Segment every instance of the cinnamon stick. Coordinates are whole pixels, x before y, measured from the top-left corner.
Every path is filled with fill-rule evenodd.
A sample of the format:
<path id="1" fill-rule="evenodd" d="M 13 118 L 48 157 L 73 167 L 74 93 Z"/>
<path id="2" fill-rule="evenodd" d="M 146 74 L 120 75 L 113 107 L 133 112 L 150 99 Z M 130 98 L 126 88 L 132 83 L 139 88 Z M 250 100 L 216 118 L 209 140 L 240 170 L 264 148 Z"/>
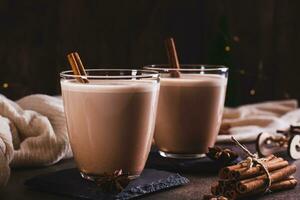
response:
<path id="1" fill-rule="evenodd" d="M 82 83 L 87 83 L 89 82 L 87 78 L 81 76 L 87 76 L 83 65 L 79 55 L 77 52 L 75 52 L 67 55 L 67 57 L 71 67 L 74 74 L 75 75 L 80 77 L 76 77 L 76 80 Z"/>
<path id="2" fill-rule="evenodd" d="M 86 72 L 83 65 L 79 55 L 76 51 L 74 54 L 74 55 L 76 62 L 78 66 L 79 71 L 82 76 L 87 76 Z"/>
<path id="3" fill-rule="evenodd" d="M 254 195 L 256 195 L 260 193 L 262 193 L 265 191 L 259 191 L 248 193 L 243 194 L 239 193 L 235 190 L 232 190 L 228 191 L 223 195 L 232 200 L 233 200 L 242 198 L 247 197 Z"/>
<path id="4" fill-rule="evenodd" d="M 264 173 L 264 172 L 261 165 L 257 165 L 257 166 L 249 168 L 244 168 L 230 171 L 229 176 L 229 178 L 234 179 L 244 179 L 256 176 Z M 290 164 L 286 161 L 282 159 L 279 158 L 274 160 L 276 160 L 276 162 L 268 161 L 270 162 L 265 162 L 264 164 L 269 172 L 285 167 L 289 165 Z"/>
<path id="5" fill-rule="evenodd" d="M 255 191 L 265 187 L 267 177 L 266 175 L 262 175 L 260 176 L 240 181 L 237 184 L 237 191 L 240 193 L 247 193 Z M 296 166 L 294 165 L 290 165 L 285 167 L 274 171 L 270 173 L 272 183 L 274 183 L 282 180 L 288 177 L 294 173 L 295 173 L 296 169 Z"/>
<path id="6" fill-rule="evenodd" d="M 236 185 L 236 181 L 234 180 L 219 180 L 219 187 L 223 188 L 223 190 L 229 190 L 234 189 Z"/>
<path id="7" fill-rule="evenodd" d="M 241 163 L 235 165 L 233 165 L 226 167 L 222 168 L 219 172 L 219 178 L 222 179 L 229 179 L 229 175 L 232 170 L 235 170 L 243 168 L 245 166 Z"/>
<path id="8" fill-rule="evenodd" d="M 169 62 L 172 68 L 180 69 L 180 65 L 179 62 L 175 45 L 174 39 L 172 38 L 167 38 L 165 41 L 166 48 L 168 56 Z M 177 70 L 171 70 L 170 73 L 171 77 L 180 77 L 180 72 Z"/>
<path id="9" fill-rule="evenodd" d="M 285 190 L 294 188 L 297 184 L 297 180 L 292 176 L 285 180 L 275 183 L 271 185 L 270 190 L 274 192 L 277 191 Z"/>

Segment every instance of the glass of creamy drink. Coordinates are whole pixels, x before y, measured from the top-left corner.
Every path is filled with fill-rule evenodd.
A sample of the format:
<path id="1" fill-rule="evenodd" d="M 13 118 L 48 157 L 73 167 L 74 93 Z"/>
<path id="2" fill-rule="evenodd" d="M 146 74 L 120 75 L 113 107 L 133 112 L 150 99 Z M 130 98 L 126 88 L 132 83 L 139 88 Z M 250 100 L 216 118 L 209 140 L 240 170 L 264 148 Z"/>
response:
<path id="1" fill-rule="evenodd" d="M 161 81 L 157 115 L 155 128 L 154 139 L 159 151 L 160 155 L 166 157 L 184 159 L 191 159 L 203 157 L 208 150 L 208 148 L 213 146 L 217 137 L 221 123 L 227 83 L 228 68 L 221 66 L 197 65 L 180 65 L 181 69 L 174 68 L 170 68 L 166 65 L 151 65 L 143 68 L 150 70 L 154 70 L 160 73 Z"/>
<path id="2" fill-rule="evenodd" d="M 66 71 L 61 73 L 61 86 L 69 138 L 75 161 L 83 178 L 91 180 L 97 180 L 105 175 L 114 173 L 115 171 L 120 170 L 129 177 L 138 177 L 143 169 L 151 147 L 155 123 L 159 88 L 159 73 L 147 70 L 134 70 L 120 69 L 116 70 L 106 69 L 86 69 L 87 76 L 75 76 L 72 71 Z M 88 80 L 88 83 L 80 83 L 77 78 L 84 78 Z"/>

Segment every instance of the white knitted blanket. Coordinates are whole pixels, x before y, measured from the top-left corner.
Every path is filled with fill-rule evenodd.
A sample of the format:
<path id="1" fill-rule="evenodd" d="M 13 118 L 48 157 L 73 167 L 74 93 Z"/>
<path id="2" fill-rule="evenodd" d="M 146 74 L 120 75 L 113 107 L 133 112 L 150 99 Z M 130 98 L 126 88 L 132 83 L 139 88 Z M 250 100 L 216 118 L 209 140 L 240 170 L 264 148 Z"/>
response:
<path id="1" fill-rule="evenodd" d="M 63 108 L 62 100 L 58 98 L 45 95 L 33 95 L 25 97 L 16 102 L 14 102 L 1 95 L 0 96 L 0 187 L 6 184 L 10 175 L 10 167 L 31 166 L 45 166 L 53 164 L 62 159 L 71 157 L 72 154 L 68 140 L 67 132 Z"/>
<path id="2" fill-rule="evenodd" d="M 282 100 L 280 101 L 272 101 L 253 104 L 245 105 L 235 108 L 225 108 L 222 122 L 221 129 L 227 129 L 227 135 L 218 135 L 217 142 L 231 142 L 231 135 L 234 135 L 236 139 L 242 142 L 246 142 L 255 141 L 259 133 L 263 132 L 276 133 L 277 129 L 284 130 L 289 128 L 291 124 L 294 125 L 300 125 L 300 109 L 298 109 L 298 104 L 297 100 Z"/>

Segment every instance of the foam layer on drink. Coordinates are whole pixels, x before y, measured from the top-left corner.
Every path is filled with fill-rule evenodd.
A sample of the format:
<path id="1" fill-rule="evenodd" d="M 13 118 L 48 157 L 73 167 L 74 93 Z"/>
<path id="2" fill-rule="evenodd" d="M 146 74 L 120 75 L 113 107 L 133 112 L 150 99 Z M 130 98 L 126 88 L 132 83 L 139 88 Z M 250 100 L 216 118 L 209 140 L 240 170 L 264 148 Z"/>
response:
<path id="1" fill-rule="evenodd" d="M 227 78 L 220 75 L 198 74 L 181 74 L 181 78 L 161 78 L 161 84 L 155 132 L 155 141 L 160 150 L 168 153 L 183 154 L 197 154 L 206 153 L 208 146 L 213 146 L 220 127 L 224 103 L 227 82 Z"/>
<path id="2" fill-rule="evenodd" d="M 175 78 L 165 77 L 161 79 L 161 85 L 166 86 L 171 86 L 175 87 L 176 86 L 185 87 L 185 86 L 189 87 L 193 86 L 200 87 L 218 87 L 223 86 L 227 84 L 227 78 L 219 75 L 210 74 L 212 75 L 206 74 L 181 74 L 181 77 L 179 78 Z"/>
<path id="3" fill-rule="evenodd" d="M 159 84 L 148 81 L 92 81 L 88 84 L 83 84 L 72 81 L 62 81 L 61 84 L 70 141 L 75 160 L 81 172 L 93 176 L 100 176 L 104 173 L 113 173 L 115 170 L 122 169 L 124 173 L 135 174 L 139 174 L 143 169 L 151 146 L 151 142 L 153 135 L 156 112 L 156 108 Z"/>
<path id="4" fill-rule="evenodd" d="M 89 83 L 85 84 L 79 83 L 78 81 L 72 80 L 64 80 L 60 83 L 64 89 L 65 90 L 74 91 L 87 92 L 85 93 L 96 92 L 100 92 L 115 93 L 124 92 L 128 93 L 133 92 L 141 92 L 152 91 L 153 89 L 153 81 L 135 80 L 90 80 Z"/>

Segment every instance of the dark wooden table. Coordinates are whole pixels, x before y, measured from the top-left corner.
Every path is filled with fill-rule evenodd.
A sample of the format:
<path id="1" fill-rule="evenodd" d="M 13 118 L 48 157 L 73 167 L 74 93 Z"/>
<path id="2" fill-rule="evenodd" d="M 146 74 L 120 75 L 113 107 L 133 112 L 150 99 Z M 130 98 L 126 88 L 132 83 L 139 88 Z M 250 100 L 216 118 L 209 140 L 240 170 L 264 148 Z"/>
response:
<path id="1" fill-rule="evenodd" d="M 27 200 L 41 200 L 39 199 L 48 200 L 55 200 L 72 199 L 68 197 L 61 196 L 30 190 L 24 186 L 24 181 L 30 178 L 40 174 L 57 171 L 64 169 L 76 167 L 74 161 L 71 159 L 62 161 L 55 165 L 49 167 L 37 168 L 17 169 L 13 169 L 8 185 L 0 190 L 0 200 L 17 200 L 22 199 Z M 203 194 L 208 194 L 210 191 L 210 186 L 213 182 L 217 180 L 217 175 L 213 173 L 199 172 L 201 173 L 181 173 L 190 180 L 190 184 L 166 191 L 153 194 L 144 197 L 143 199 L 166 199 L 179 200 L 202 199 Z M 276 193 L 263 196 L 258 199 L 272 199 L 279 200 L 284 199 L 289 200 L 296 199 L 300 199 L 300 186 L 297 186 L 295 189 Z M 300 161 L 293 161 L 299 169 L 295 176 L 300 181 Z"/>

